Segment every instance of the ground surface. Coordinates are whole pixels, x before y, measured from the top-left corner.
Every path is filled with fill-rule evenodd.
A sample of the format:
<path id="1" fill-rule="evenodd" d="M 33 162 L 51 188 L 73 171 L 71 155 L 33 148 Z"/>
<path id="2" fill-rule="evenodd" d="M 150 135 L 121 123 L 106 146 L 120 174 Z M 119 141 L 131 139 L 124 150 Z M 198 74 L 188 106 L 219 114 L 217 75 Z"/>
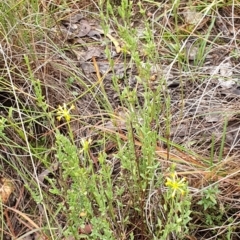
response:
<path id="1" fill-rule="evenodd" d="M 2 215 L 5 222 L 3 239 L 18 238 L 26 233 L 22 239 L 77 239 L 76 232 L 68 237 L 63 236 L 63 232 L 72 224 L 74 229 L 75 219 L 69 219 L 71 202 L 64 194 L 68 195 L 68 188 L 74 188 L 74 176 L 65 172 L 74 165 L 66 166 L 66 162 L 61 162 L 55 132 L 57 128 L 63 136 L 69 136 L 77 149 L 83 148 L 82 139 L 92 139 L 92 146 L 88 153 L 92 166 L 92 178 L 99 180 L 104 168 L 101 164 L 100 156 L 104 155 L 111 170 L 111 193 L 104 192 L 113 209 L 101 212 L 100 202 L 94 193 L 87 189 L 88 199 L 92 199 L 92 214 L 99 217 L 104 215 L 113 234 L 109 238 L 99 223 L 94 225 L 94 218 L 84 218 L 86 205 L 78 211 L 82 222 L 75 230 L 86 239 L 160 239 L 161 225 L 167 222 L 167 214 L 162 206 L 165 200 L 159 196 L 166 190 L 163 183 L 158 183 L 171 164 L 175 162 L 178 175 L 187 178 L 192 197 L 191 218 L 188 231 L 182 239 L 239 239 L 239 187 L 240 109 L 239 105 L 240 91 L 240 52 L 239 48 L 240 32 L 240 9 L 238 3 L 207 5 L 192 2 L 192 8 L 185 3 L 179 4 L 177 8 L 167 1 L 161 3 L 145 1 L 140 5 L 134 2 L 130 11 L 131 15 L 124 20 L 117 11 L 117 7 L 121 3 L 114 3 L 116 20 L 112 15 L 101 17 L 100 12 L 108 13 L 106 2 L 101 9 L 98 3 L 86 1 L 69 3 L 67 10 L 58 9 L 59 5 L 49 1 L 41 5 L 43 14 L 48 14 L 53 8 L 50 23 L 41 18 L 42 25 L 27 46 L 21 43 L 30 39 L 23 32 L 34 27 L 29 23 L 21 23 L 17 33 L 13 33 L 10 40 L 3 39 L 1 47 L 8 59 L 2 58 L 1 109 L 7 124 L 2 134 L 3 144 L 1 148 L 3 177 L 1 186 L 6 186 L 5 179 L 15 179 L 15 191 Z M 156 145 L 153 149 L 155 162 L 151 167 L 160 162 L 153 174 L 141 178 L 147 189 L 141 191 L 141 197 L 133 195 L 138 189 L 129 187 L 136 181 L 130 177 L 133 166 L 128 167 L 121 152 L 134 148 L 137 167 L 139 159 L 146 159 L 143 146 L 149 137 L 142 129 L 148 115 L 154 114 L 152 107 L 156 108 L 157 116 L 150 119 L 148 131 L 157 135 Z M 65 103 L 69 106 L 75 105 L 71 112 L 71 120 L 66 124 L 63 117 L 60 122 L 56 118 L 58 106 Z M 197 205 L 205 188 L 213 189 L 213 194 L 205 201 L 215 203 L 212 208 Z M 38 229 L 46 223 L 45 215 L 47 211 L 50 215 L 49 226 L 58 229 L 54 236 Z M 36 191 L 38 183 L 44 193 L 43 198 L 47 207 L 43 209 Z M 86 158 L 80 151 L 79 164 L 82 168 L 90 167 L 81 162 Z M 173 230 L 165 239 L 180 239 Z M 158 226 L 159 211 L 165 220 Z M 100 231 L 99 236 L 93 234 L 98 224 Z M 86 186 L 92 187 L 90 178 L 86 178 Z M 137 41 L 131 45 L 130 34 Z M 10 85 L 16 88 L 16 92 L 8 90 Z M 127 121 L 133 112 L 135 115 L 132 121 Z M 103 188 L 107 188 L 108 181 L 104 180 Z M 70 162 L 70 153 L 64 157 Z M 218 186 L 220 192 L 214 190 L 214 185 Z M 34 169 L 30 163 L 33 155 Z M 57 190 L 61 189 L 64 193 L 56 194 Z M 59 206 L 52 206 L 51 202 L 56 202 Z M 18 112 L 20 108 L 23 114 L 19 117 Z M 26 146 L 26 137 L 31 145 Z M 211 12 L 205 9 L 211 5 Z M 20 106 L 16 105 L 16 95 Z M 123 186 L 122 193 L 117 192 Z M 218 200 L 211 200 L 212 195 Z M 182 211 L 176 209 L 177 215 Z M 12 80 L 11 84 L 5 80 Z M 130 137 L 134 139 L 128 143 Z"/>

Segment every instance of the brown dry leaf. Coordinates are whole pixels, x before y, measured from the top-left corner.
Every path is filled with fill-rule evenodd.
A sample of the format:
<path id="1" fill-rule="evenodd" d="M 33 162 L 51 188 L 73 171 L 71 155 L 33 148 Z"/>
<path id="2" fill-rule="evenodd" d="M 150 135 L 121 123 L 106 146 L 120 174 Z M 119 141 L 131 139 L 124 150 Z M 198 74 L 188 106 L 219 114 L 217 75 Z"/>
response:
<path id="1" fill-rule="evenodd" d="M 83 37 L 87 35 L 90 31 L 91 29 L 91 27 L 87 20 L 83 19 L 79 22 L 79 26 L 77 34 L 76 32 L 76 37 Z"/>
<path id="2" fill-rule="evenodd" d="M 1 186 L 0 189 L 0 201 L 5 204 L 6 204 L 9 198 L 9 197 L 14 190 L 14 185 L 12 180 L 6 178 L 2 178 L 0 181 Z"/>
<path id="3" fill-rule="evenodd" d="M 43 184 L 44 179 L 51 173 L 57 170 L 59 166 L 59 165 L 58 161 L 57 163 L 53 163 L 50 167 L 50 168 L 45 170 L 40 174 L 38 176 L 38 180 Z"/>
<path id="4" fill-rule="evenodd" d="M 76 38 L 80 38 L 88 35 L 92 28 L 88 21 L 85 19 L 81 19 L 80 21 L 76 22 L 69 22 L 68 20 L 64 20 L 62 21 L 60 26 L 56 26 L 51 29 L 50 34 L 53 37 L 62 37 L 66 40 L 70 40 Z"/>
<path id="5" fill-rule="evenodd" d="M 90 224 L 85 224 L 85 226 L 84 227 L 79 229 L 79 232 L 82 234 L 91 234 L 92 230 L 92 225 Z"/>
<path id="6" fill-rule="evenodd" d="M 193 25 L 195 26 L 200 23 L 203 17 L 203 14 L 200 12 L 198 12 L 193 9 L 189 9 L 183 13 L 185 19 L 185 23 L 190 24 L 188 25 Z"/>
<path id="7" fill-rule="evenodd" d="M 68 16 L 61 20 L 62 24 L 66 25 L 67 24 L 73 24 L 78 22 L 84 18 L 84 16 L 80 13 L 76 13 L 78 14 Z"/>
<path id="8" fill-rule="evenodd" d="M 208 18 L 204 18 L 204 15 L 200 12 L 198 12 L 194 9 L 187 9 L 187 10 L 183 12 L 184 19 L 186 24 L 192 26 L 196 27 L 197 29 L 201 29 L 205 23 L 207 20 L 208 22 Z"/>
<path id="9" fill-rule="evenodd" d="M 198 54 L 199 50 L 199 49 L 198 47 L 193 45 L 192 43 L 188 42 L 187 41 L 186 48 L 186 55 L 189 60 L 195 60 Z"/>
<path id="10" fill-rule="evenodd" d="M 85 50 L 77 51 L 79 50 L 72 49 L 72 51 L 77 58 L 77 60 L 81 62 L 85 62 L 85 58 L 86 52 Z"/>
<path id="11" fill-rule="evenodd" d="M 231 62 L 230 61 L 222 63 L 219 67 L 220 67 L 220 73 L 222 77 L 231 77 L 233 74 L 233 67 Z"/>
<path id="12" fill-rule="evenodd" d="M 233 75 L 233 69 L 232 64 L 229 60 L 228 62 L 221 63 L 219 67 L 219 71 L 221 76 L 218 80 L 221 87 L 226 88 L 232 88 L 235 84 L 237 81 L 237 79 L 233 79 L 231 76 Z"/>
<path id="13" fill-rule="evenodd" d="M 99 31 L 92 29 L 92 31 L 91 29 L 87 35 L 88 36 L 91 38 L 96 39 L 101 39 L 101 33 L 100 35 Z"/>
<path id="14" fill-rule="evenodd" d="M 101 50 L 99 48 L 95 47 L 89 47 L 87 52 L 85 53 L 84 60 L 87 61 L 93 58 L 94 57 L 100 57 L 101 55 Z"/>

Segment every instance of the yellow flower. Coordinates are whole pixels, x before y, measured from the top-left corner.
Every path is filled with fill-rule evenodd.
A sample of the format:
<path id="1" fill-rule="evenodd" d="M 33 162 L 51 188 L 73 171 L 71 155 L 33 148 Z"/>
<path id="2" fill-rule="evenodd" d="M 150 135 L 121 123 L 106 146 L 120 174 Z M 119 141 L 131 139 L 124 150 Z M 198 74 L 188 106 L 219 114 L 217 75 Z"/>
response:
<path id="1" fill-rule="evenodd" d="M 177 176 L 176 172 L 175 172 L 171 174 L 171 178 L 168 178 L 167 176 L 167 180 L 165 184 L 168 187 L 173 191 L 171 197 L 174 197 L 177 191 L 178 191 L 183 195 L 184 195 L 186 186 L 185 179 L 186 178 L 182 178 L 181 180 L 177 178 Z"/>
<path id="2" fill-rule="evenodd" d="M 81 140 L 82 150 L 81 148 L 80 153 L 84 152 L 88 152 L 89 149 L 92 142 L 92 140 L 90 137 L 88 140 L 84 139 Z"/>
<path id="3" fill-rule="evenodd" d="M 86 213 L 84 209 L 82 209 L 82 210 L 79 215 L 81 216 L 79 217 L 85 217 L 87 215 L 87 211 Z"/>
<path id="4" fill-rule="evenodd" d="M 76 108 L 75 107 L 73 104 L 72 104 L 70 108 L 68 110 L 67 107 L 66 103 L 64 103 L 63 106 L 59 106 L 58 109 L 57 113 L 58 117 L 57 115 L 57 120 L 60 121 L 63 117 L 68 123 L 71 119 L 71 116 L 70 111 Z"/>

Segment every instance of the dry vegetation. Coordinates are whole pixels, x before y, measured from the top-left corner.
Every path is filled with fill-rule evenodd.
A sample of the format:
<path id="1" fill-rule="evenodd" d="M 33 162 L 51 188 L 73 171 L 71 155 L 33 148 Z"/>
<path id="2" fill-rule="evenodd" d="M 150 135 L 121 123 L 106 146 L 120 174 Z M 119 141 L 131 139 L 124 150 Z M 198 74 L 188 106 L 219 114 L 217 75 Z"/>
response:
<path id="1" fill-rule="evenodd" d="M 231 239 L 240 239 L 239 215 L 240 145 L 240 117 L 239 113 L 240 83 L 239 49 L 240 33 L 240 9 L 238 1 L 126 1 L 61 0 L 19 1 L 8 0 L 0 4 L 0 103 L 0 136 L 1 140 L 0 157 L 1 185 L 0 189 L 1 209 L 1 239 L 107 239 Z"/>

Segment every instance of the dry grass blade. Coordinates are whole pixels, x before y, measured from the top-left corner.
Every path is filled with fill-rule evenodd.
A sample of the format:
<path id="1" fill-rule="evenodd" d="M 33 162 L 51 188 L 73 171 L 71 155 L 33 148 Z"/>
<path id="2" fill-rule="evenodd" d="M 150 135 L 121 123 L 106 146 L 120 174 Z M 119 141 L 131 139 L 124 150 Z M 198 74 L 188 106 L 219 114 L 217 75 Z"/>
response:
<path id="1" fill-rule="evenodd" d="M 179 163 L 184 163 L 195 166 L 200 167 L 207 167 L 202 163 L 197 161 L 196 158 L 190 155 L 177 150 L 177 152 L 178 154 L 169 153 L 168 150 L 165 149 L 158 146 L 156 148 L 156 154 L 161 158 L 165 160 L 167 160 Z M 125 141 L 129 140 L 127 136 L 123 134 L 110 129 L 99 126 L 94 126 L 94 128 L 102 130 L 102 131 L 107 133 L 111 133 L 118 136 L 121 139 Z M 135 139 L 134 140 L 134 144 L 137 146 L 141 147 L 142 145 L 143 144 L 139 141 Z"/>

